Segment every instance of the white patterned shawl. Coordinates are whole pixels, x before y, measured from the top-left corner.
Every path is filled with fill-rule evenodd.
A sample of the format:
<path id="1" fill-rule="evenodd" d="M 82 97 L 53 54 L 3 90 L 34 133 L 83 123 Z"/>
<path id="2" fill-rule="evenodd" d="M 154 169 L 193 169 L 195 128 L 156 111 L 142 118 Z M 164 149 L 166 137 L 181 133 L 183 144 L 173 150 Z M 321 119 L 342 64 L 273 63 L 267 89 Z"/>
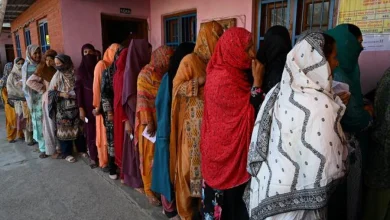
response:
<path id="1" fill-rule="evenodd" d="M 344 134 L 340 125 L 340 121 L 345 111 L 345 107 L 340 98 L 334 95 L 331 88 L 332 82 L 331 71 L 327 61 L 323 54 L 324 36 L 319 33 L 310 33 L 299 42 L 288 55 L 281 83 L 269 92 L 257 117 L 252 137 L 248 158 L 248 171 L 252 176 L 250 190 L 249 213 L 252 219 L 264 219 L 271 216 L 277 215 L 282 218 L 279 214 L 302 210 L 315 210 L 325 207 L 333 188 L 345 174 L 345 161 L 347 157 L 347 151 Z"/>

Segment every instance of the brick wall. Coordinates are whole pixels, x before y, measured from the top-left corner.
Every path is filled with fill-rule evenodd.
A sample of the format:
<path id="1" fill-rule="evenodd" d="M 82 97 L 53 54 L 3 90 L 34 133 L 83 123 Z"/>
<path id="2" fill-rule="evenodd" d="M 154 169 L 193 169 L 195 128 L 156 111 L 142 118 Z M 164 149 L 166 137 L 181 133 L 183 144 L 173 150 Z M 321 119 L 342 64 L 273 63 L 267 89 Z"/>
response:
<path id="1" fill-rule="evenodd" d="M 48 25 L 48 31 L 50 39 L 50 47 L 60 53 L 64 51 L 63 46 L 63 33 L 62 20 L 61 5 L 60 0 L 38 0 L 33 4 L 23 13 L 18 17 L 11 23 L 11 27 L 12 39 L 15 50 L 15 56 L 17 56 L 16 49 L 15 37 L 14 33 L 18 32 L 20 38 L 20 42 L 21 46 L 22 56 L 25 57 L 26 46 L 25 39 L 24 31 L 24 27 L 28 27 L 30 30 L 32 44 L 40 45 L 39 36 L 39 21 L 46 18 Z M 31 23 L 27 26 L 24 25 L 27 24 L 31 21 Z"/>

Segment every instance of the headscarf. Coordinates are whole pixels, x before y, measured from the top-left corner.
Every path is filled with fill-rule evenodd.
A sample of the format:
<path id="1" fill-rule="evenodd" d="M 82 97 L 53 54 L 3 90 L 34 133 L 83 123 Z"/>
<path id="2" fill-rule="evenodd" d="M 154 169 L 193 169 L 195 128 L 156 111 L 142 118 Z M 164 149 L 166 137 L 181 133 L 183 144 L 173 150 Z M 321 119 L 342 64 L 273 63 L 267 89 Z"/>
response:
<path id="1" fill-rule="evenodd" d="M 173 53 L 173 55 L 170 60 L 168 72 L 169 78 L 169 91 L 171 96 L 172 96 L 173 82 L 172 82 L 176 74 L 180 64 L 181 60 L 187 55 L 193 52 L 194 50 L 195 44 L 190 42 L 186 42 L 181 44 L 176 48 L 174 55 Z"/>
<path id="2" fill-rule="evenodd" d="M 372 118 L 368 112 L 364 110 L 364 105 L 361 84 L 359 63 L 358 62 L 359 56 L 363 49 L 355 36 L 348 30 L 348 24 L 342 24 L 326 32 L 335 39 L 337 47 L 337 56 L 339 63 L 339 67 L 334 72 L 334 80 L 340 82 L 347 83 L 349 86 L 351 94 L 347 109 L 342 121 L 343 128 L 348 132 L 359 132 L 367 128 L 371 124 Z"/>
<path id="3" fill-rule="evenodd" d="M 112 104 L 114 104 L 113 107 L 120 105 L 120 107 L 122 102 L 121 98 L 123 93 L 123 77 L 126 66 L 127 57 L 128 53 L 128 48 L 124 48 L 120 53 L 115 63 L 116 69 L 116 70 L 113 76 L 113 82 L 114 96 L 116 96 L 118 97 L 113 99 L 117 102 Z M 115 78 L 119 76 L 120 77 L 121 77 L 120 85 L 116 85 Z M 121 92 L 118 94 L 119 90 Z M 114 94 L 117 93 L 117 95 Z"/>
<path id="4" fill-rule="evenodd" d="M 264 43 L 259 49 L 257 53 L 257 58 L 265 67 L 265 71 L 263 80 L 263 84 L 262 88 L 265 93 L 268 93 L 276 84 L 280 82 L 286 60 L 287 55 L 291 49 L 291 42 L 289 33 L 286 27 L 282 26 L 272 26 L 267 32 L 264 37 Z"/>
<path id="5" fill-rule="evenodd" d="M 52 78 L 56 72 L 56 70 L 55 68 L 51 66 L 47 66 L 45 60 L 43 60 L 37 67 L 35 74 L 40 77 L 44 80 L 48 82 L 50 82 Z M 50 49 L 46 51 L 44 57 L 49 57 L 53 59 L 57 56 L 57 52 L 54 50 Z"/>
<path id="6" fill-rule="evenodd" d="M 82 46 L 81 51 L 82 60 L 79 67 L 77 71 L 77 78 L 81 80 L 83 80 L 84 85 L 89 85 L 86 87 L 91 88 L 92 86 L 94 74 L 94 70 L 97 63 L 96 55 L 85 55 L 83 54 L 85 49 L 90 49 L 94 51 L 95 51 L 95 49 L 93 45 L 89 44 L 86 44 Z"/>
<path id="7" fill-rule="evenodd" d="M 124 73 L 123 87 L 122 98 L 122 104 L 125 108 L 126 114 L 129 120 L 131 127 L 134 128 L 135 126 L 135 121 L 137 89 L 137 82 L 138 76 L 142 68 L 149 63 L 151 59 L 151 55 L 149 49 L 149 44 L 147 40 L 143 39 L 133 39 L 129 46 L 127 57 L 126 65 Z"/>
<path id="8" fill-rule="evenodd" d="M 243 28 L 229 28 L 222 36 L 218 42 L 216 48 L 207 68 L 207 77 L 204 94 L 204 110 L 201 137 L 202 171 L 203 177 L 209 186 L 220 190 L 229 189 L 240 185 L 248 181 L 249 176 L 246 170 L 246 159 L 248 152 L 248 148 L 250 141 L 250 136 L 254 122 L 254 109 L 250 102 L 251 85 L 248 80 L 244 71 L 251 67 L 251 59 L 246 51 L 252 40 L 251 33 Z"/>
<path id="9" fill-rule="evenodd" d="M 17 84 L 22 78 L 22 74 L 21 69 L 18 68 L 17 63 L 22 60 L 24 61 L 24 59 L 19 57 L 18 57 L 16 58 L 15 58 L 13 67 L 11 72 L 9 76 L 8 75 L 7 83 L 6 81 L 8 95 L 9 99 L 18 99 L 22 100 L 25 99 L 24 96 L 24 94 L 21 86 L 17 86 Z"/>
<path id="10" fill-rule="evenodd" d="M 2 79 L 1 77 L 0 89 L 6 86 L 7 79 L 13 68 L 13 63 L 11 62 L 5 64 Z"/>
<path id="11" fill-rule="evenodd" d="M 334 188 L 346 173 L 345 162 L 348 153 L 343 132 L 340 123 L 345 107 L 339 97 L 333 94 L 331 87 L 332 83 L 331 70 L 323 52 L 325 41 L 323 34 L 319 33 L 310 33 L 297 43 L 290 53 L 288 54 L 281 82 L 268 93 L 257 117 L 252 136 L 248 157 L 247 171 L 253 176 L 250 188 L 249 214 L 252 219 L 264 219 L 273 215 L 307 209 L 311 210 L 325 207 Z"/>
<path id="12" fill-rule="evenodd" d="M 143 119 L 139 115 L 141 111 L 146 112 L 156 112 L 155 105 L 155 101 L 160 83 L 164 73 L 168 70 L 169 66 L 169 61 L 174 52 L 172 48 L 167 46 L 162 46 L 152 52 L 151 61 L 141 71 L 138 77 L 137 84 L 137 93 L 136 116 L 135 132 L 139 131 L 137 128 L 140 123 L 144 123 Z M 135 138 L 135 144 L 137 144 L 138 134 L 136 133 Z"/>
<path id="13" fill-rule="evenodd" d="M 39 62 L 34 61 L 32 58 L 33 54 L 38 50 L 36 49 L 40 49 L 41 48 L 37 45 L 30 45 L 27 47 L 26 54 L 26 61 L 31 64 L 36 65 L 40 64 L 39 63 Z"/>
<path id="14" fill-rule="evenodd" d="M 198 56 L 206 63 L 209 61 L 212 55 L 216 45 L 219 38 L 223 33 L 223 28 L 219 23 L 215 21 L 205 23 L 201 24 L 200 30 L 198 36 L 194 50 L 194 53 Z"/>
<path id="15" fill-rule="evenodd" d="M 74 74 L 73 63 L 71 59 L 68 55 L 62 54 L 58 54 L 55 58 L 59 59 L 62 62 L 64 69 L 60 71 L 57 71 L 53 78 L 51 83 L 50 84 L 50 90 L 52 90 L 56 87 L 57 91 L 66 93 L 70 92 L 74 90 L 75 82 L 75 78 Z"/>

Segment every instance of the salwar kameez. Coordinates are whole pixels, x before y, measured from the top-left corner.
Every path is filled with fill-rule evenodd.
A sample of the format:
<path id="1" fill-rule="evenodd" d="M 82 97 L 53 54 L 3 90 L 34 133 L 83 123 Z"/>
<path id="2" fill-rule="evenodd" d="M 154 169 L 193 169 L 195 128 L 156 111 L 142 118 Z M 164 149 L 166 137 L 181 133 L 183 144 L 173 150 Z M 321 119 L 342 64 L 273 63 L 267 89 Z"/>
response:
<path id="1" fill-rule="evenodd" d="M 8 103 L 8 97 L 6 88 L 3 88 L 1 92 L 2 98 L 4 101 L 5 112 L 6 122 L 6 127 L 7 139 L 8 141 L 12 141 L 16 139 L 17 135 L 16 116 L 14 108 L 11 107 Z"/>
<path id="2" fill-rule="evenodd" d="M 38 93 L 34 97 L 41 97 L 41 104 L 42 102 L 41 108 L 37 109 L 35 114 L 32 114 L 34 121 L 34 117 L 38 116 L 43 123 L 37 124 L 34 122 L 32 123 L 37 125 L 41 132 L 34 132 L 34 138 L 38 141 L 41 152 L 45 152 L 46 155 L 53 155 L 56 151 L 57 144 L 57 140 L 55 136 L 55 126 L 54 122 L 50 119 L 48 109 L 48 94 L 49 82 L 34 74 L 27 80 L 27 85 L 33 90 Z M 41 143 L 37 140 L 43 140 L 45 149 L 41 148 Z M 43 135 L 43 137 L 38 138 L 37 135 Z M 45 65 L 47 64 L 42 64 Z"/>

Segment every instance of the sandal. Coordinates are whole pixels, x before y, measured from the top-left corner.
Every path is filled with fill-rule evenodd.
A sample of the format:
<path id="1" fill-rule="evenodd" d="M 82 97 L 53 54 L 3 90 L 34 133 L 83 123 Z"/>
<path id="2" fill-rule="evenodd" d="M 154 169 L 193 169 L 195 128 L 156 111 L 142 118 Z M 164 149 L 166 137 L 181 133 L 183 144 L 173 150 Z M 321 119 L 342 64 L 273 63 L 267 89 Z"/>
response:
<path id="1" fill-rule="evenodd" d="M 145 194 L 145 192 L 143 188 L 137 188 L 133 189 L 135 190 L 141 194 Z"/>
<path id="2" fill-rule="evenodd" d="M 151 205 L 159 207 L 157 206 L 161 206 L 161 202 L 154 196 L 147 196 L 148 200 Z"/>
<path id="3" fill-rule="evenodd" d="M 39 158 L 44 159 L 48 157 L 50 157 L 44 152 L 40 154 L 39 157 Z"/>
<path id="4" fill-rule="evenodd" d="M 76 159 L 72 156 L 68 156 L 64 159 L 68 162 L 71 163 L 75 163 L 76 161 Z"/>
<path id="5" fill-rule="evenodd" d="M 55 159 L 65 159 L 65 156 L 61 154 L 57 154 L 55 157 Z M 53 154 L 53 156 L 54 156 L 54 155 Z"/>
<path id="6" fill-rule="evenodd" d="M 96 164 L 97 163 L 91 160 L 90 164 L 89 165 L 91 169 L 94 169 L 98 167 L 98 165 Z"/>
<path id="7" fill-rule="evenodd" d="M 17 141 L 15 140 L 10 140 L 9 143 L 15 143 Z"/>
<path id="8" fill-rule="evenodd" d="M 89 156 L 87 153 L 83 152 L 78 154 L 80 155 L 80 156 L 84 158 L 88 158 Z"/>

